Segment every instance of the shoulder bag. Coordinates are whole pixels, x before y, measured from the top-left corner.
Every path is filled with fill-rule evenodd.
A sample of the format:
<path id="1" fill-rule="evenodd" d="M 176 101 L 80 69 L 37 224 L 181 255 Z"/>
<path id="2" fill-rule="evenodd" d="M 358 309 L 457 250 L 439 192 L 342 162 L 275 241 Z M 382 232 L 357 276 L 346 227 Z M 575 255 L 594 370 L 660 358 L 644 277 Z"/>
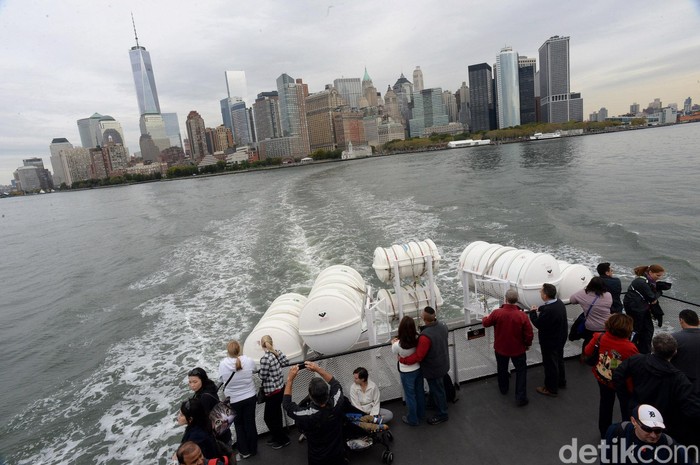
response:
<path id="1" fill-rule="evenodd" d="M 216 436 L 219 436 L 225 432 L 231 425 L 235 416 L 235 413 L 231 405 L 228 397 L 214 406 L 209 414 L 212 430 Z M 220 390 L 223 385 L 224 390 L 235 374 L 234 370 L 226 382 L 218 387 Z"/>
<path id="2" fill-rule="evenodd" d="M 605 332 L 600 333 L 596 340 L 592 354 L 589 356 L 584 358 L 584 362 L 588 365 L 592 367 L 596 366 L 599 362 L 600 350 L 600 341 L 604 333 Z"/>
<path id="3" fill-rule="evenodd" d="M 584 338 L 585 326 L 585 322 L 587 317 L 596 301 L 597 301 L 599 296 L 596 296 L 592 303 L 590 305 L 586 312 L 582 312 L 576 319 L 573 323 L 570 330 L 568 338 L 571 341 L 579 340 Z"/>

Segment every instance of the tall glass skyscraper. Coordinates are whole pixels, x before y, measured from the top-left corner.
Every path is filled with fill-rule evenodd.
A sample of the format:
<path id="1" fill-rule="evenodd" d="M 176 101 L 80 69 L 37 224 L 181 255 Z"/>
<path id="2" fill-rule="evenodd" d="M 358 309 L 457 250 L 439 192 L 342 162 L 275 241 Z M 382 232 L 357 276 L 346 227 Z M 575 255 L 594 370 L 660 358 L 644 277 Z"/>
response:
<path id="1" fill-rule="evenodd" d="M 571 121 L 583 121 L 583 104 L 579 93 L 571 93 L 570 86 L 570 70 L 569 37 L 552 36 L 539 49 L 540 70 L 539 75 L 542 118 L 544 122 L 558 123 Z"/>
<path id="2" fill-rule="evenodd" d="M 154 75 L 149 52 L 143 46 L 139 46 L 137 40 L 137 45 L 131 48 L 129 53 L 134 81 L 135 84 L 140 115 L 147 114 L 157 114 L 161 113 L 158 97 Z"/>
<path id="3" fill-rule="evenodd" d="M 511 47 L 504 47 L 497 56 L 496 76 L 497 92 L 498 120 L 500 128 L 514 127 L 520 125 L 520 98 L 518 68 L 518 53 L 513 51 Z"/>
<path id="4" fill-rule="evenodd" d="M 496 128 L 496 116 L 494 104 L 493 86 L 492 79 L 492 68 L 486 63 L 468 66 L 469 82 L 469 88 L 471 107 L 471 132 L 488 131 Z"/>

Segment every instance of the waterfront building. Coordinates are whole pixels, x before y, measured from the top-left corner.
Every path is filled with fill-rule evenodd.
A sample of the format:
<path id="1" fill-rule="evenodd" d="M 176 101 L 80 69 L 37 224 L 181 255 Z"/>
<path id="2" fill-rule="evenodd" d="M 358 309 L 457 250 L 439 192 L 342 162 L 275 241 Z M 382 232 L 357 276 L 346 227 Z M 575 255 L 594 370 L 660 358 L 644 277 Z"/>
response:
<path id="1" fill-rule="evenodd" d="M 409 121 L 409 133 L 411 137 L 423 137 L 433 132 L 431 128 L 435 126 L 443 126 L 448 124 L 449 120 L 443 104 L 441 88 L 432 88 L 413 92 L 413 102 L 412 117 Z"/>
<path id="2" fill-rule="evenodd" d="M 363 97 L 366 102 L 366 106 L 373 107 L 379 106 L 378 94 L 377 90 L 368 74 L 366 67 L 362 81 L 362 91 Z"/>
<path id="3" fill-rule="evenodd" d="M 308 95 L 308 86 L 303 83 L 301 79 L 294 79 L 290 76 L 286 74 L 281 74 L 277 80 L 277 88 L 279 99 L 279 106 L 281 118 L 282 134 L 286 137 L 294 138 L 291 142 L 292 153 L 287 154 L 293 158 L 302 158 L 307 156 L 310 150 L 309 146 L 308 131 L 306 116 L 305 100 Z"/>
<path id="4" fill-rule="evenodd" d="M 64 148 L 61 152 L 61 156 L 65 161 L 65 173 L 66 177 L 65 182 L 70 187 L 74 182 L 87 180 L 90 179 L 91 163 L 89 149 L 81 147 L 74 147 L 72 148 Z"/>
<path id="5" fill-rule="evenodd" d="M 455 95 L 453 95 L 451 91 L 445 90 L 442 94 L 443 104 L 448 117 L 449 122 L 457 122 L 458 120 L 457 101 Z"/>
<path id="6" fill-rule="evenodd" d="M 183 148 L 181 133 L 177 113 L 173 112 L 167 113 L 162 113 L 162 117 L 164 122 L 166 135 L 169 141 L 169 147 L 177 147 L 181 149 Z"/>
<path id="7" fill-rule="evenodd" d="M 336 142 L 336 147 L 345 150 L 349 148 L 348 145 L 350 142 L 357 147 L 367 145 L 367 140 L 364 131 L 364 125 L 363 121 L 364 115 L 361 111 L 349 108 L 346 106 L 333 113 L 333 125 L 334 135 Z"/>
<path id="8" fill-rule="evenodd" d="M 388 86 L 384 98 L 384 114 L 391 118 L 396 122 L 400 122 L 402 118 L 400 113 L 397 95 L 391 87 L 392 86 Z"/>
<path id="9" fill-rule="evenodd" d="M 504 128 L 518 126 L 520 125 L 520 100 L 519 77 L 518 53 L 512 50 L 512 47 L 504 47 L 497 56 L 496 67 L 496 96 L 499 128 Z"/>
<path id="10" fill-rule="evenodd" d="M 406 132 L 404 126 L 399 122 L 394 120 L 390 117 L 382 118 L 381 123 L 377 126 L 378 146 L 380 147 L 386 143 L 393 140 L 405 140 L 406 136 Z"/>
<path id="11" fill-rule="evenodd" d="M 583 103 L 580 93 L 572 93 L 570 87 L 570 66 L 569 37 L 554 36 L 544 42 L 539 49 L 540 71 L 539 79 L 540 85 L 540 103 L 543 122 L 560 123 L 571 121 L 583 121 Z"/>
<path id="12" fill-rule="evenodd" d="M 327 84 L 324 90 L 310 95 L 306 99 L 306 107 L 310 149 L 311 153 L 317 150 L 333 150 L 337 147 L 335 137 L 333 126 L 333 117 L 335 112 L 341 107 L 346 104 L 339 92 L 332 85 Z"/>
<path id="13" fill-rule="evenodd" d="M 195 161 L 199 160 L 209 153 L 206 142 L 206 130 L 203 118 L 199 114 L 199 113 L 193 110 L 187 115 L 186 126 L 191 149 L 191 159 Z"/>
<path id="14" fill-rule="evenodd" d="M 496 114 L 494 104 L 492 69 L 486 62 L 468 66 L 471 119 L 471 132 L 488 131 L 496 128 Z"/>
<path id="15" fill-rule="evenodd" d="M 17 169 L 15 178 L 20 184 L 20 188 L 26 192 L 36 190 L 42 190 L 47 191 L 53 189 L 54 186 L 51 174 L 44 166 L 42 158 L 33 157 L 23 160 L 23 166 Z"/>
<path id="16" fill-rule="evenodd" d="M 230 106 L 233 139 L 236 146 L 247 145 L 252 142 L 248 111 L 245 102 L 242 100 L 237 100 Z"/>
<path id="17" fill-rule="evenodd" d="M 471 118 L 470 101 L 469 88 L 464 80 L 461 86 L 455 93 L 455 96 L 457 104 L 458 120 L 462 125 L 465 132 L 468 131 L 471 125 Z"/>
<path id="18" fill-rule="evenodd" d="M 282 137 L 280 109 L 279 108 L 279 100 L 277 91 L 263 92 L 258 94 L 253 106 L 254 125 L 257 141 L 261 141 L 267 139 Z"/>
<path id="19" fill-rule="evenodd" d="M 419 92 L 425 89 L 422 70 L 421 71 L 420 66 L 416 66 L 415 70 L 413 72 L 413 92 Z"/>
<path id="20" fill-rule="evenodd" d="M 81 145 L 86 148 L 96 147 L 96 146 L 100 145 L 99 120 L 104 116 L 96 112 L 91 116 L 77 120 L 77 123 Z"/>
<path id="21" fill-rule="evenodd" d="M 688 115 L 692 114 L 692 101 L 691 97 L 688 97 L 684 102 L 684 108 L 683 113 L 684 115 Z"/>
<path id="22" fill-rule="evenodd" d="M 535 79 L 536 73 L 536 59 L 523 56 L 519 56 L 518 61 L 518 71 L 520 110 L 520 125 L 537 122 Z"/>
<path id="23" fill-rule="evenodd" d="M 260 160 L 263 160 L 273 158 L 280 158 L 292 161 L 295 159 L 290 155 L 297 149 L 300 144 L 300 137 L 296 136 L 290 137 L 283 137 L 261 140 L 258 141 L 258 155 Z"/>
<path id="24" fill-rule="evenodd" d="M 411 117 L 411 109 L 413 90 L 413 86 L 411 82 L 406 79 L 402 72 L 400 76 L 397 80 L 393 87 L 394 92 L 396 95 L 401 117 L 400 121 L 406 128 Z"/>
<path id="25" fill-rule="evenodd" d="M 640 104 L 636 103 L 631 104 L 629 113 L 632 115 L 636 115 L 640 114 Z"/>
<path id="26" fill-rule="evenodd" d="M 333 85 L 342 97 L 346 104 L 352 108 L 360 108 L 360 100 L 362 96 L 362 84 L 360 78 L 341 78 L 333 80 Z"/>
<path id="27" fill-rule="evenodd" d="M 657 111 L 662 109 L 663 107 L 662 103 L 660 99 L 661 98 L 655 98 L 653 102 L 650 102 L 647 108 L 647 110 Z"/>
<path id="28" fill-rule="evenodd" d="M 66 183 L 67 175 L 66 177 L 67 167 L 64 156 L 62 158 L 62 151 L 65 149 L 73 148 L 73 145 L 65 138 L 54 138 L 49 146 L 50 152 L 50 160 L 53 172 L 54 185 L 59 186 L 64 183 Z"/>

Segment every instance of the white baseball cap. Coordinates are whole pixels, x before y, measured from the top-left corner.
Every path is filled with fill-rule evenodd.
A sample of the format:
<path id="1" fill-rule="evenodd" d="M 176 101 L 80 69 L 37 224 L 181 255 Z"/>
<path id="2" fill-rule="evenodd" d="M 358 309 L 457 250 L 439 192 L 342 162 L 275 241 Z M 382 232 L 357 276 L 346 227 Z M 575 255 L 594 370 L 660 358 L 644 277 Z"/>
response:
<path id="1" fill-rule="evenodd" d="M 660 428 L 665 429 L 665 425 L 661 413 L 654 407 L 650 405 L 646 404 L 641 404 L 635 409 L 634 416 L 639 422 L 646 426 L 650 428 Z"/>

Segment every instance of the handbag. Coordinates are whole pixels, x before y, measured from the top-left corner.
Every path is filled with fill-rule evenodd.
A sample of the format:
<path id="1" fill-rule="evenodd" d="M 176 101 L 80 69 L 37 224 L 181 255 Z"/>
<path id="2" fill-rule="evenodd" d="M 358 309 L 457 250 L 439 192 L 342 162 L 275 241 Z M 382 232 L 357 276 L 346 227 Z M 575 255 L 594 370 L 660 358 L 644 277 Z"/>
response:
<path id="1" fill-rule="evenodd" d="M 590 356 L 584 358 L 584 362 L 588 365 L 593 367 L 597 365 L 599 361 L 600 351 L 600 341 L 604 333 L 600 333 L 594 345 L 593 351 Z"/>
<path id="2" fill-rule="evenodd" d="M 209 414 L 209 418 L 212 430 L 215 436 L 220 436 L 229 428 L 233 422 L 235 415 L 233 408 L 230 403 L 230 399 L 227 397 L 222 401 L 221 401 L 213 407 Z M 217 389 L 226 388 L 236 371 L 233 371 L 227 381 Z"/>
<path id="3" fill-rule="evenodd" d="M 586 312 L 582 312 L 576 319 L 573 323 L 570 330 L 568 338 L 571 341 L 575 341 L 584 338 L 585 330 L 585 322 L 587 317 L 596 301 L 599 299 L 597 295 L 590 305 Z"/>

